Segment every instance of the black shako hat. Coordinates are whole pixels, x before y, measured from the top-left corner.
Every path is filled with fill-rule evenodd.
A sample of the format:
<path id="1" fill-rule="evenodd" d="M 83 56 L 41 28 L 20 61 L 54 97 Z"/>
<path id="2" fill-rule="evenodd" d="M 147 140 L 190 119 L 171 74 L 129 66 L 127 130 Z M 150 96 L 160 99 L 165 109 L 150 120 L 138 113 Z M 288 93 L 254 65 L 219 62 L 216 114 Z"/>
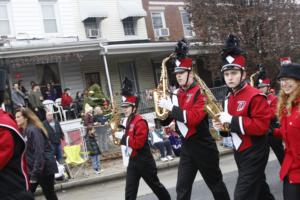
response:
<path id="1" fill-rule="evenodd" d="M 300 64 L 294 63 L 289 63 L 291 64 L 287 64 L 283 65 L 278 76 L 277 75 L 277 79 L 279 79 L 285 77 L 293 78 L 299 80 L 300 80 Z"/>
<path id="2" fill-rule="evenodd" d="M 136 95 L 134 93 L 133 88 L 133 84 L 131 80 L 126 77 L 125 78 L 122 83 L 121 93 L 122 97 L 122 100 L 121 107 L 132 106 L 138 107 L 138 99 Z"/>

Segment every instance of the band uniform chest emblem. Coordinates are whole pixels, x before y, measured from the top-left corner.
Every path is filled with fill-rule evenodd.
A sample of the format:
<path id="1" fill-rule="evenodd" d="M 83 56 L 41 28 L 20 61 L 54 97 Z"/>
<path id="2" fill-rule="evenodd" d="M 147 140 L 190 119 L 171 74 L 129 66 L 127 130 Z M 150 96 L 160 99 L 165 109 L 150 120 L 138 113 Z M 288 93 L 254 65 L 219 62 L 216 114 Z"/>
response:
<path id="1" fill-rule="evenodd" d="M 134 129 L 134 124 L 130 124 L 129 128 L 129 132 L 132 132 Z"/>
<path id="2" fill-rule="evenodd" d="M 246 104 L 246 101 L 238 101 L 237 104 L 238 102 L 237 111 L 242 111 L 244 108 Z"/>
<path id="3" fill-rule="evenodd" d="M 186 96 L 185 104 L 186 103 L 188 103 L 191 99 L 193 95 L 194 94 L 188 93 Z"/>

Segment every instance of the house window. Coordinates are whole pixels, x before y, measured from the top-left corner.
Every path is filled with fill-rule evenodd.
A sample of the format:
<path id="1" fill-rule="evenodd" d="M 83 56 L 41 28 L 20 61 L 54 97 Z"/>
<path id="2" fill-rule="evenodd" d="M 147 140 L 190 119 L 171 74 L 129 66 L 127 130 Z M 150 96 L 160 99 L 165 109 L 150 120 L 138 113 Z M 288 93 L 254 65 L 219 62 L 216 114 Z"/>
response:
<path id="1" fill-rule="evenodd" d="M 57 22 L 55 10 L 55 4 L 51 3 L 43 3 L 41 4 L 43 19 L 44 29 L 45 33 L 56 33 L 58 32 L 57 27 Z"/>
<path id="2" fill-rule="evenodd" d="M 120 78 L 121 80 L 121 85 L 122 83 L 122 82 L 125 78 L 126 77 L 132 81 L 133 83 L 133 91 L 136 92 L 138 91 L 138 84 L 136 80 L 135 71 L 134 62 L 130 61 L 132 62 L 127 62 L 119 63 L 118 65 Z"/>
<path id="3" fill-rule="evenodd" d="M 152 12 L 151 15 L 153 27 L 155 29 L 163 28 L 165 27 L 165 23 L 164 14 L 163 12 Z"/>
<path id="4" fill-rule="evenodd" d="M 10 34 L 10 29 L 9 18 L 7 8 L 7 4 L 0 4 L 0 35 L 6 35 Z"/>
<path id="5" fill-rule="evenodd" d="M 189 37 L 193 36 L 193 34 L 191 24 L 189 18 L 189 13 L 185 12 L 187 11 L 182 11 L 181 14 L 182 21 L 184 33 L 184 35 Z"/>
<path id="6" fill-rule="evenodd" d="M 127 18 L 121 21 L 123 21 L 123 26 L 125 35 L 127 36 L 136 35 L 135 26 L 136 28 L 136 21 L 133 17 L 129 17 Z"/>
<path id="7" fill-rule="evenodd" d="M 90 38 L 97 38 L 101 37 L 100 30 L 100 21 L 96 19 L 98 18 L 93 17 L 95 18 L 87 18 L 84 22 L 85 29 L 87 37 Z"/>

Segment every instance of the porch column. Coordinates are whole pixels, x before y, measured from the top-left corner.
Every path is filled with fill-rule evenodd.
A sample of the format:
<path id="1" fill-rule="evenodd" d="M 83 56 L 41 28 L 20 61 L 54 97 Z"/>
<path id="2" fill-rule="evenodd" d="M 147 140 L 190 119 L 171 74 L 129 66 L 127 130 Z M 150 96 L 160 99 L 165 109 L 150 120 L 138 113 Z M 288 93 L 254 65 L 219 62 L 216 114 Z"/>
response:
<path id="1" fill-rule="evenodd" d="M 107 53 L 107 47 L 101 44 L 103 43 L 99 42 L 99 46 L 103 49 L 104 49 L 104 50 L 103 54 L 101 50 L 100 51 L 100 55 L 104 56 L 103 57 L 105 69 L 107 81 L 108 83 L 108 87 L 109 89 L 110 99 L 113 106 L 114 100 L 112 90 L 111 82 L 109 72 L 107 61 L 106 55 Z"/>

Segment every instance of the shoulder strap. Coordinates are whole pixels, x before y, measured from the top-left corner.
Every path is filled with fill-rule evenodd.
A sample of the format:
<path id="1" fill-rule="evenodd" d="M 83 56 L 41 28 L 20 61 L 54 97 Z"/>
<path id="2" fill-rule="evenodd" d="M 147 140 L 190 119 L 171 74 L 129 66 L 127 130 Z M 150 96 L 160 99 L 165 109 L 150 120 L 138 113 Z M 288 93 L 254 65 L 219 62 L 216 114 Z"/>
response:
<path id="1" fill-rule="evenodd" d="M 197 99 L 201 93 L 201 91 L 202 90 L 198 89 L 194 97 L 194 102 L 193 100 L 194 104 L 197 100 Z"/>

